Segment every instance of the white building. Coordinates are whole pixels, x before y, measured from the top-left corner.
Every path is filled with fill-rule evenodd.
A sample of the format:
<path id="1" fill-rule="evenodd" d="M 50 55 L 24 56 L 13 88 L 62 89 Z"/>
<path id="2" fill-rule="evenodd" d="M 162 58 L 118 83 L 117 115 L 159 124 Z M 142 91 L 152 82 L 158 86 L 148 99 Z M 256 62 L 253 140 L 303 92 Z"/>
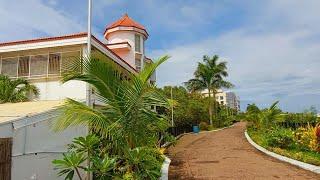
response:
<path id="1" fill-rule="evenodd" d="M 82 56 L 87 56 L 87 33 L 79 33 L 69 35 L 0 43 L 0 73 L 8 76 L 14 78 L 20 77 L 25 78 L 38 87 L 40 91 L 40 95 L 37 102 L 31 102 L 0 105 L 0 145 L 2 149 L 10 149 L 7 151 L 0 151 L 0 162 L 5 158 L 4 163 L 10 166 L 0 166 L 0 179 L 7 179 L 1 177 L 6 172 L 11 172 L 12 180 L 33 179 L 39 179 L 44 180 L 57 179 L 56 172 L 53 171 L 51 161 L 61 156 L 61 154 L 67 150 L 67 145 L 75 137 L 86 135 L 85 127 L 70 129 L 64 132 L 58 133 L 51 132 L 49 125 L 56 116 L 56 109 L 60 102 L 67 97 L 82 101 L 86 99 L 88 90 L 86 84 L 82 82 L 73 81 L 63 84 L 60 83 L 61 75 L 64 71 L 68 71 L 71 64 Z M 108 26 L 104 33 L 104 43 L 92 35 L 92 52 L 104 56 L 111 61 L 115 62 L 120 68 L 123 74 L 123 78 L 127 78 L 129 73 L 138 73 L 146 63 L 152 63 L 152 60 L 146 57 L 145 52 L 145 42 L 149 36 L 145 28 L 125 14 L 122 18 Z M 149 81 L 155 82 L 155 75 Z"/>
<path id="2" fill-rule="evenodd" d="M 238 111 L 240 111 L 240 98 L 233 92 L 225 92 L 219 89 L 215 95 L 216 102 L 217 102 L 222 105 L 224 105 L 231 108 L 236 109 Z M 206 91 L 202 91 L 202 94 L 206 97 L 208 97 L 208 90 L 204 90 Z M 212 96 L 214 95 L 212 94 L 211 94 Z"/>

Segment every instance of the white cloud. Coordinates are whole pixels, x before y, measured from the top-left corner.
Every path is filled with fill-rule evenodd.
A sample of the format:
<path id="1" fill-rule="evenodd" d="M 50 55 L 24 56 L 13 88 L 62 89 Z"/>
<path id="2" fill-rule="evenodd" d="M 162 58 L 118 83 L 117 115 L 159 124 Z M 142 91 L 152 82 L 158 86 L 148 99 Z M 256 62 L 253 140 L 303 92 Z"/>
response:
<path id="1" fill-rule="evenodd" d="M 13 0 L 9 1 L 0 1 L 0 16 L 3 17 L 0 24 L 1 33 L 0 36 L 1 41 L 23 39 L 36 37 L 40 34 L 55 35 L 61 35 L 63 34 L 79 32 L 84 30 L 86 26 L 83 26 L 79 23 L 74 21 L 72 18 L 68 17 L 66 13 L 56 10 L 51 7 L 46 5 L 39 0 L 30 0 L 26 1 Z"/>
<path id="2" fill-rule="evenodd" d="M 301 110 L 307 106 L 315 105 L 320 109 L 320 78 L 319 73 L 320 63 L 319 59 L 320 55 L 320 41 L 315 39 L 310 38 L 318 34 L 319 23 L 316 23 L 316 17 L 320 17 L 320 12 L 316 12 L 314 8 L 315 4 L 304 5 L 300 6 L 289 2 L 277 4 L 278 1 L 274 1 L 266 7 L 265 11 L 259 12 L 259 18 L 254 18 L 247 22 L 245 26 L 226 32 L 216 37 L 212 36 L 206 39 L 193 42 L 189 44 L 183 44 L 153 51 L 151 56 L 156 57 L 162 54 L 169 54 L 172 56 L 171 60 L 159 68 L 159 86 L 176 84 L 181 85 L 181 83 L 191 78 L 198 62 L 204 54 L 212 55 L 218 54 L 228 61 L 230 75 L 229 80 L 233 82 L 237 87 L 234 89 L 246 102 L 253 101 L 261 105 L 266 106 L 273 101 L 278 99 L 283 100 L 282 105 L 286 110 Z M 309 98 L 303 100 L 303 96 L 308 96 Z M 252 26 L 255 22 L 258 26 Z M 311 97 L 316 100 L 310 101 Z M 317 104 L 310 104 L 317 101 Z M 295 102 L 296 106 L 291 103 Z M 284 16 L 279 19 L 282 14 Z"/>

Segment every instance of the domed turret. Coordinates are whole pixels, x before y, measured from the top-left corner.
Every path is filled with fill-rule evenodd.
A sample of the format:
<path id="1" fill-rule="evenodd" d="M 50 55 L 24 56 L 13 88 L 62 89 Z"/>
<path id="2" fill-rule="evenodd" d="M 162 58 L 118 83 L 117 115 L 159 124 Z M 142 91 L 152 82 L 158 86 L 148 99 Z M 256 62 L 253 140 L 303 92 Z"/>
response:
<path id="1" fill-rule="evenodd" d="M 122 58 L 139 71 L 140 71 L 144 63 L 145 59 L 145 50 L 144 43 L 147 39 L 149 35 L 148 34 L 144 26 L 136 22 L 127 15 L 129 14 L 125 14 L 122 18 L 107 26 L 107 27 L 104 33 L 104 37 L 108 40 L 107 46 L 116 53 Z"/>

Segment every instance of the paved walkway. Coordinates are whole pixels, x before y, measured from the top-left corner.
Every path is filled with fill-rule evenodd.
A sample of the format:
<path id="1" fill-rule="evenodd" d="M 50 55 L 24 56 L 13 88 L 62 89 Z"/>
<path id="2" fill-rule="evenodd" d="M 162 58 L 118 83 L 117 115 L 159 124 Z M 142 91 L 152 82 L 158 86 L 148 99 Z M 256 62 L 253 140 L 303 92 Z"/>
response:
<path id="1" fill-rule="evenodd" d="M 248 143 L 244 136 L 245 123 L 237 123 L 234 127 L 215 132 L 211 132 L 201 133 L 197 135 L 192 134 L 184 136 L 180 139 L 175 147 L 170 147 L 168 151 L 170 159 L 172 160 L 169 171 L 169 180 L 186 179 L 268 179 L 320 179 L 320 175 L 301 169 L 286 163 L 281 162 L 275 159 L 265 155 L 257 150 Z"/>

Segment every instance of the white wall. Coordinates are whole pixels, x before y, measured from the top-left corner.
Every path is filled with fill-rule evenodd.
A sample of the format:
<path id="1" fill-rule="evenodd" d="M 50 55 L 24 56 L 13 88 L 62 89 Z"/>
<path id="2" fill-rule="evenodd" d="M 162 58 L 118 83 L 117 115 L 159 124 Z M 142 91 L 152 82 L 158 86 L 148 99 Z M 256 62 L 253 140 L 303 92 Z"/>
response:
<path id="1" fill-rule="evenodd" d="M 72 98 L 78 100 L 85 100 L 86 98 L 86 85 L 84 82 L 78 81 L 70 81 L 63 84 L 59 81 L 58 80 L 54 81 L 49 81 L 37 82 L 31 83 L 38 87 L 40 91 L 39 100 L 61 100 L 67 98 L 65 97 Z"/>
<path id="2" fill-rule="evenodd" d="M 111 43 L 127 42 L 131 45 L 131 49 L 130 51 L 118 52 L 117 53 L 119 56 L 127 62 L 133 67 L 135 67 L 135 32 L 129 31 L 116 31 L 118 32 L 114 32 L 109 35 L 108 43 L 113 44 Z"/>
<path id="3" fill-rule="evenodd" d="M 53 132 L 51 129 L 51 125 L 57 115 L 58 115 L 56 110 L 51 111 L 36 115 L 31 117 L 27 117 L 10 123 L 0 125 L 0 137 L 13 137 L 12 158 L 12 167 L 11 172 L 12 176 L 12 180 L 27 180 L 31 179 L 46 180 L 50 180 L 63 179 L 61 178 L 57 178 L 57 171 L 53 170 L 52 160 L 62 157 L 62 153 L 67 151 L 67 145 L 70 144 L 75 137 L 84 136 L 87 134 L 87 128 L 83 126 L 73 127 L 60 132 Z"/>
<path id="4" fill-rule="evenodd" d="M 12 125 L 11 123 L 7 123 L 5 124 L 0 124 L 0 138 L 8 138 L 13 136 Z"/>
<path id="5" fill-rule="evenodd" d="M 54 171 L 54 166 L 53 168 L 52 160 L 63 157 L 61 153 L 38 153 L 37 155 L 33 154 L 25 155 L 21 156 L 13 157 L 12 162 L 12 180 L 53 180 L 60 179 L 62 180 L 63 178 L 57 176 L 58 171 Z"/>

